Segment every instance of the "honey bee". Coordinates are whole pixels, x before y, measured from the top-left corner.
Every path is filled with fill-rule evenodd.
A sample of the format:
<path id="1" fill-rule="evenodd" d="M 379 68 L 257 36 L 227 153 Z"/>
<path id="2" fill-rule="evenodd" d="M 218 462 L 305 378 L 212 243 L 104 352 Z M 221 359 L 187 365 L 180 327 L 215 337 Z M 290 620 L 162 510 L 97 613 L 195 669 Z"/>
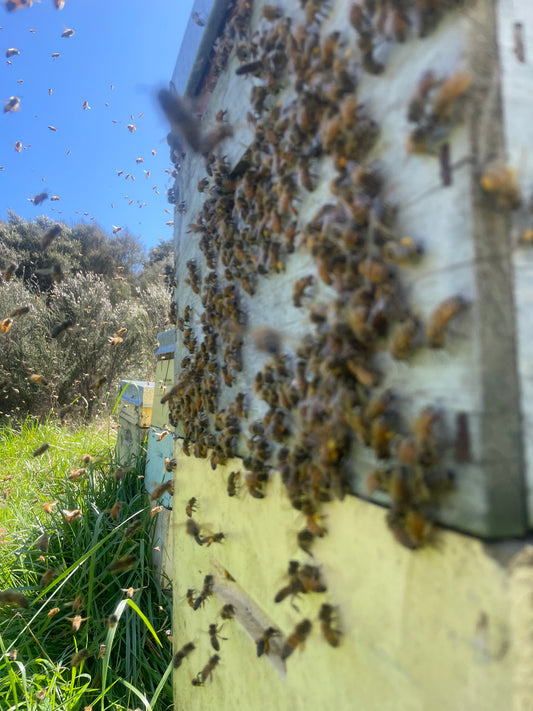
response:
<path id="1" fill-rule="evenodd" d="M 255 639 L 257 657 L 260 657 L 264 654 L 269 654 L 270 646 L 270 639 L 274 636 L 280 636 L 280 632 L 276 628 L 269 626 L 271 627 L 266 628 L 260 637 L 256 641 Z"/>
<path id="2" fill-rule="evenodd" d="M 51 618 L 61 611 L 59 607 L 55 607 L 51 609 L 50 609 L 46 616 L 49 618 Z"/>
<path id="3" fill-rule="evenodd" d="M 324 603 L 321 607 L 319 613 L 319 619 L 321 623 L 321 630 L 324 637 L 329 644 L 334 647 L 338 647 L 340 643 L 341 633 L 338 629 L 333 626 L 337 616 L 335 608 L 331 604 Z"/>
<path id="4" fill-rule="evenodd" d="M 195 589 L 189 588 L 186 593 L 186 597 L 188 605 L 192 608 L 194 608 L 194 605 L 197 594 L 197 592 Z"/>
<path id="5" fill-rule="evenodd" d="M 83 618 L 79 615 L 77 615 L 73 618 L 66 618 L 68 621 L 72 622 L 72 628 L 74 632 L 76 632 L 80 629 L 82 622 L 86 621 L 89 617 Z"/>
<path id="6" fill-rule="evenodd" d="M 30 307 L 28 306 L 22 306 L 16 308 L 11 312 L 10 317 L 14 318 L 19 317 L 26 314 L 30 312 Z"/>
<path id="7" fill-rule="evenodd" d="M 214 576 L 209 574 L 204 577 L 203 587 L 197 599 L 195 600 L 193 608 L 195 610 L 199 609 L 200 606 L 204 604 L 207 598 L 213 593 Z"/>
<path id="8" fill-rule="evenodd" d="M 222 624 L 219 628 L 215 622 L 209 625 L 208 635 L 209 633 L 210 641 L 211 645 L 215 651 L 220 651 L 220 645 L 218 639 L 226 640 L 229 638 L 222 637 L 219 633 L 223 626 Z"/>
<path id="9" fill-rule="evenodd" d="M 164 507 L 162 505 L 158 505 L 158 506 L 152 508 L 150 512 L 150 516 L 152 517 L 159 513 L 163 510 Z"/>
<path id="10" fill-rule="evenodd" d="M 180 667 L 184 659 L 195 650 L 195 646 L 193 642 L 189 642 L 182 647 L 173 657 L 173 666 L 175 670 Z"/>
<path id="11" fill-rule="evenodd" d="M 308 619 L 304 619 L 296 626 L 292 634 L 287 639 L 281 651 L 281 658 L 284 660 L 290 656 L 298 646 L 303 646 L 312 629 L 312 622 Z"/>
<path id="12" fill-rule="evenodd" d="M 16 141 L 14 145 L 14 148 L 16 152 L 21 152 L 23 147 L 22 142 L 20 141 Z"/>
<path id="13" fill-rule="evenodd" d="M 38 374 L 33 374 L 29 376 L 29 380 L 37 385 L 41 386 L 45 386 L 48 385 L 48 381 L 42 375 Z"/>
<path id="14" fill-rule="evenodd" d="M 3 333 L 7 333 L 11 328 L 13 324 L 13 319 L 9 317 L 7 317 L 0 322 L 0 329 Z"/>
<path id="15" fill-rule="evenodd" d="M 430 346 L 434 348 L 444 347 L 446 335 L 446 329 L 450 321 L 457 315 L 466 309 L 468 303 L 462 296 L 458 295 L 449 298 L 439 304 L 431 314 L 429 322 L 426 327 L 426 336 Z"/>
<path id="16" fill-rule="evenodd" d="M 43 250 L 50 246 L 52 242 L 62 231 L 61 225 L 57 224 L 54 225 L 46 231 L 42 238 L 41 247 Z"/>
<path id="17" fill-rule="evenodd" d="M 161 441 L 169 434 L 169 430 L 165 430 L 157 437 L 157 441 Z"/>
<path id="18" fill-rule="evenodd" d="M 312 556 L 311 550 L 311 546 L 314 540 L 315 536 L 309 529 L 306 527 L 297 533 L 297 538 L 298 546 L 305 552 Z"/>
<path id="19" fill-rule="evenodd" d="M 294 597 L 304 592 L 304 586 L 298 575 L 299 571 L 299 562 L 294 560 L 289 562 L 288 570 L 287 573 L 289 577 L 289 584 L 280 589 L 275 596 L 274 602 L 279 603 L 281 602 L 289 596 Z"/>
<path id="20" fill-rule="evenodd" d="M 92 390 L 99 389 L 103 384 L 107 382 L 107 376 L 103 375 L 95 381 L 89 385 L 89 389 Z"/>
<path id="21" fill-rule="evenodd" d="M 114 561 L 108 565 L 106 569 L 109 573 L 114 574 L 118 574 L 125 571 L 129 570 L 134 567 L 137 563 L 137 558 L 133 555 L 127 555 L 123 557 Z"/>
<path id="22" fill-rule="evenodd" d="M 131 133 L 135 132 L 136 130 L 136 125 L 134 124 L 128 124 L 127 126 L 127 130 Z"/>
<path id="23" fill-rule="evenodd" d="M 49 543 L 49 535 L 43 532 L 36 541 L 36 544 L 41 552 L 46 553 L 48 549 Z"/>
<path id="24" fill-rule="evenodd" d="M 57 576 L 59 571 L 55 568 L 50 568 L 43 573 L 40 579 L 40 586 L 44 588 L 48 587 L 48 586 Z"/>
<path id="25" fill-rule="evenodd" d="M 327 587 L 321 577 L 320 570 L 318 567 L 306 564 L 301 567 L 298 573 L 298 577 L 303 587 L 303 592 L 313 592 L 322 593 L 326 591 Z"/>
<path id="26" fill-rule="evenodd" d="M 197 505 L 197 501 L 196 497 L 191 497 L 188 502 L 185 509 L 186 514 L 188 517 L 192 517 L 192 513 L 197 510 L 198 506 Z"/>
<path id="27" fill-rule="evenodd" d="M 139 519 L 134 519 L 128 526 L 125 531 L 124 536 L 126 538 L 130 538 L 141 528 L 142 524 L 141 520 Z"/>
<path id="28" fill-rule="evenodd" d="M 517 179 L 516 171 L 498 161 L 489 164 L 484 171 L 481 177 L 480 182 L 481 186 L 486 193 L 493 194 L 496 199 L 496 205 L 501 208 L 511 210 L 519 208 L 522 203 L 521 191 Z"/>
<path id="29" fill-rule="evenodd" d="M 50 445 L 47 443 L 43 443 L 42 445 L 33 451 L 32 456 L 36 457 L 41 455 L 49 449 Z"/>
<path id="30" fill-rule="evenodd" d="M 87 100 L 84 100 L 82 104 L 82 109 L 85 110 L 92 108 L 89 105 Z"/>
<path id="31" fill-rule="evenodd" d="M 69 38 L 73 36 L 75 32 L 73 29 L 65 28 L 65 29 L 61 35 L 61 38 Z"/>
<path id="32" fill-rule="evenodd" d="M 103 659 L 105 655 L 106 651 L 106 645 L 102 643 L 99 647 L 98 656 L 97 658 L 99 659 Z"/>
<path id="33" fill-rule="evenodd" d="M 208 662 L 192 681 L 193 686 L 202 686 L 207 679 L 212 677 L 212 672 L 219 662 L 220 658 L 218 654 L 214 654 L 216 655 L 211 656 Z"/>
<path id="34" fill-rule="evenodd" d="M 29 603 L 27 599 L 23 594 L 11 589 L 7 589 L 9 590 L 0 591 L 0 605 L 10 605 L 19 607 L 27 609 L 29 607 Z"/>
<path id="35" fill-rule="evenodd" d="M 66 330 L 74 326 L 74 322 L 68 319 L 60 323 L 55 324 L 51 329 L 50 334 L 51 338 L 56 338 L 62 333 Z"/>
<path id="36" fill-rule="evenodd" d="M 43 508 L 46 514 L 47 512 L 48 514 L 52 512 L 54 507 L 56 506 L 58 502 L 56 501 L 52 501 L 54 502 L 46 502 L 43 504 Z"/>
<path id="37" fill-rule="evenodd" d="M 68 475 L 67 479 L 71 481 L 77 481 L 83 477 L 87 472 L 87 468 L 79 468 L 74 470 L 73 471 L 72 469 L 70 474 Z"/>
<path id="38" fill-rule="evenodd" d="M 161 404 L 164 404 L 169 401 L 169 400 L 180 392 L 182 388 L 182 386 L 178 384 L 175 384 L 161 399 Z"/>
<path id="39" fill-rule="evenodd" d="M 111 346 L 115 347 L 124 341 L 123 340 L 122 338 L 118 336 L 114 336 L 112 337 L 108 337 L 108 341 Z"/>
<path id="40" fill-rule="evenodd" d="M 108 618 L 107 624 L 109 628 L 112 628 L 116 626 L 118 622 L 118 618 L 116 614 L 111 614 Z"/>
<path id="41" fill-rule="evenodd" d="M 15 272 L 17 268 L 17 266 L 15 263 L 11 263 L 6 269 L 3 274 L 3 277 L 5 281 L 10 281 L 11 278 Z"/>
<path id="42" fill-rule="evenodd" d="M 66 510 L 62 510 L 62 512 L 64 516 L 67 523 L 70 523 L 82 517 L 82 513 L 81 509 L 68 510 L 64 509 Z"/>
<path id="43" fill-rule="evenodd" d="M 228 496 L 232 497 L 236 496 L 237 492 L 237 483 L 240 477 L 240 472 L 231 472 L 228 477 L 227 486 L 227 492 Z"/>
<path id="44" fill-rule="evenodd" d="M 60 57 L 61 56 L 60 53 L 56 52 L 55 52 L 51 54 L 51 57 L 54 59 L 56 59 Z"/>
<path id="45" fill-rule="evenodd" d="M 458 71 L 450 76 L 442 82 L 433 100 L 433 116 L 439 121 L 451 119 L 457 100 L 463 96 L 469 88 L 472 82 L 472 75 L 466 71 Z"/>
<path id="46" fill-rule="evenodd" d="M 233 135 L 233 130 L 228 124 L 221 124 L 208 133 L 202 134 L 198 122 L 181 97 L 176 93 L 162 88 L 158 94 L 158 100 L 173 130 L 183 137 L 192 150 L 197 153 L 204 154 L 211 153 L 216 146 L 224 139 Z"/>
<path id="47" fill-rule="evenodd" d="M 165 457 L 164 462 L 165 470 L 168 472 L 172 472 L 177 466 L 177 462 L 175 458 L 171 458 Z"/>
<path id="48" fill-rule="evenodd" d="M 154 489 L 150 497 L 151 500 L 154 501 L 164 495 L 162 494 L 168 493 L 172 496 L 174 492 L 173 485 L 173 480 L 168 480 L 160 485 Z"/>
<path id="49" fill-rule="evenodd" d="M 19 97 L 13 96 L 7 100 L 4 106 L 4 113 L 18 111 L 20 107 L 20 101 Z"/>
<path id="50" fill-rule="evenodd" d="M 89 651 L 87 648 L 83 648 L 76 653 L 72 655 L 71 660 L 71 667 L 73 668 L 81 665 L 89 656 Z"/>
<path id="51" fill-rule="evenodd" d="M 222 619 L 226 620 L 233 619 L 236 613 L 236 609 L 234 605 L 230 604 L 225 604 L 221 609 L 219 614 Z"/>
<path id="52" fill-rule="evenodd" d="M 200 528 L 198 524 L 192 518 L 188 518 L 186 524 L 186 530 L 187 534 L 192 536 L 198 545 L 202 546 L 205 541 L 200 535 Z"/>
<path id="53" fill-rule="evenodd" d="M 206 544 L 207 548 L 208 547 L 213 543 L 223 543 L 221 542 L 225 539 L 224 533 L 220 532 L 213 534 L 207 536 L 202 539 L 202 543 Z"/>
<path id="54" fill-rule="evenodd" d="M 9 57 L 20 55 L 20 51 L 18 49 L 14 48 L 8 48 L 5 53 L 6 58 L 11 58 Z"/>
<path id="55" fill-rule="evenodd" d="M 42 192 L 31 198 L 28 200 L 33 203 L 36 206 L 44 202 L 48 197 L 48 193 L 46 192 Z"/>
<path id="56" fill-rule="evenodd" d="M 292 297 L 293 303 L 295 307 L 301 307 L 305 289 L 310 286 L 314 283 L 314 278 L 312 275 L 308 275 L 299 279 L 294 283 Z"/>

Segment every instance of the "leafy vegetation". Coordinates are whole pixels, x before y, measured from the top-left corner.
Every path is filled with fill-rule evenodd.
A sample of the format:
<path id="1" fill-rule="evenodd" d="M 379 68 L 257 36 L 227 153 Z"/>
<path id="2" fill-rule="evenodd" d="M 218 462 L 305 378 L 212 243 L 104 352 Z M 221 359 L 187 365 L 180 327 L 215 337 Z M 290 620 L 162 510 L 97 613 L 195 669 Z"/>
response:
<path id="1" fill-rule="evenodd" d="M 53 223 L 43 216 L 28 223 L 11 213 L 7 223 L 0 222 L 0 267 L 4 276 L 0 288 L 0 346 L 3 358 L 0 367 L 0 416 L 42 415 L 52 411 L 64 418 L 69 412 L 89 419 L 104 409 L 109 395 L 117 391 L 119 378 L 146 380 L 153 375 L 154 351 L 157 333 L 167 328 L 170 299 L 169 278 L 172 272 L 171 243 L 162 243 L 147 257 L 139 241 L 126 231 L 114 236 L 107 235 L 96 225 L 61 226 L 61 233 L 43 250 L 43 236 Z M 34 382 L 36 375 L 42 376 L 38 383 Z"/>
<path id="2" fill-rule="evenodd" d="M 0 591 L 12 590 L 24 596 L 16 606 L 5 601 L 0 606 L 0 708 L 47 709 L 118 711 L 139 707 L 164 710 L 172 706 L 170 642 L 171 600 L 168 590 L 163 590 L 151 562 L 154 529 L 158 514 L 143 491 L 144 460 L 136 459 L 128 467 L 118 467 L 110 451 L 114 444 L 113 430 L 92 424 L 77 431 L 64 429 L 49 421 L 39 425 L 36 420 L 26 420 L 19 428 L 11 425 L 0 430 L 0 446 L 3 452 L 0 476 L 4 504 L 0 509 Z M 40 457 L 32 455 L 44 441 L 50 446 Z"/>

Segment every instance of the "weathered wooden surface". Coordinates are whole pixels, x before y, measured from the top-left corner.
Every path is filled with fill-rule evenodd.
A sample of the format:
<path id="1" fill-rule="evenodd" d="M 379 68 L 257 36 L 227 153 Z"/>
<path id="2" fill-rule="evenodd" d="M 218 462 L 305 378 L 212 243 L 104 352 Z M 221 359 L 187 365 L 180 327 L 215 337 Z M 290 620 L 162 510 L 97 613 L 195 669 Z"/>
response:
<path id="1" fill-rule="evenodd" d="M 499 60 L 502 94 L 503 129 L 507 163 L 517 171 L 523 199 L 523 207 L 517 212 L 513 213 L 511 238 L 513 275 L 513 293 L 517 327 L 517 355 L 520 384 L 520 403 L 527 490 L 525 496 L 528 506 L 530 527 L 533 523 L 533 439 L 531 435 L 533 420 L 533 347 L 532 343 L 533 323 L 533 249 L 531 244 L 519 244 L 522 234 L 533 227 L 533 220 L 531 212 L 533 189 L 533 165 L 531 159 L 533 143 L 533 126 L 531 120 L 531 98 L 533 94 L 533 6 L 526 0 L 504 0 L 497 4 Z M 502 471 L 502 477 L 505 482 L 505 475 Z"/>

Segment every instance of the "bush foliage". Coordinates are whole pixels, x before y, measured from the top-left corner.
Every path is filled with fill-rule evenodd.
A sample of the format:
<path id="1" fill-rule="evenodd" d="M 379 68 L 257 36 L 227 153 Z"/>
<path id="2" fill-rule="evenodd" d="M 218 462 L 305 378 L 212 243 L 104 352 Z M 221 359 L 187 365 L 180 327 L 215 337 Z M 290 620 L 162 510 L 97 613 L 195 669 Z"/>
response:
<path id="1" fill-rule="evenodd" d="M 162 243 L 147 257 L 139 240 L 126 231 L 110 237 L 96 225 L 62 226 L 62 231 L 46 249 L 42 249 L 42 236 L 53 223 L 43 216 L 28 222 L 11 213 L 7 223 L 0 222 L 0 266 L 3 275 L 0 287 L 0 322 L 7 328 L 0 333 L 0 416 L 48 413 L 52 410 L 64 417 L 67 411 L 90 418 L 105 406 L 110 392 L 114 402 L 120 379 L 148 379 L 153 376 L 154 354 L 157 333 L 167 328 L 170 297 L 168 282 L 173 271 L 171 243 Z M 30 307 L 27 313 L 14 317 L 11 324 L 4 322 L 19 307 Z M 67 321 L 70 326 L 54 337 L 54 328 Z M 39 383 L 32 382 L 31 375 L 40 375 L 45 379 Z M 14 274 L 10 274 L 9 265 L 15 265 Z M 99 388 L 94 385 L 103 379 L 104 383 Z"/>

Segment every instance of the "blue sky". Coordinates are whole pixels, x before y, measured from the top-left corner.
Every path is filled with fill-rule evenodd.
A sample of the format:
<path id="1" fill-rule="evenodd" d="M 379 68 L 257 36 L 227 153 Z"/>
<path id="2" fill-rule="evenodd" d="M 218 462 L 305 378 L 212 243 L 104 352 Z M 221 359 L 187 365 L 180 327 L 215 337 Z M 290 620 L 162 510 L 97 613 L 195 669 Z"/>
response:
<path id="1" fill-rule="evenodd" d="M 42 0 L 31 7 L 9 13 L 0 7 L 0 92 L 0 219 L 6 220 L 8 207 L 27 219 L 42 214 L 69 224 L 80 221 L 95 222 L 109 233 L 116 226 L 121 226 L 140 238 L 147 249 L 154 246 L 160 238 L 171 239 L 173 229 L 164 223 L 173 219 L 173 206 L 168 204 L 165 191 L 174 182 L 164 169 L 172 170 L 166 139 L 168 127 L 154 100 L 157 89 L 168 84 L 173 72 L 182 39 L 194 0 L 67 0 L 63 9 L 58 12 L 52 0 Z M 27 199 L 43 191 L 60 198 L 35 206 Z M 20 111 L 4 114 L 3 105 L 12 96 L 20 97 Z M 21 54 L 6 60 L 5 51 L 14 46 Z M 66 26 L 76 33 L 71 38 L 60 38 Z M 134 133 L 127 131 L 128 123 L 137 126 Z M 24 148 L 18 153 L 14 146 L 18 140 Z M 56 52 L 62 55 L 54 60 L 51 55 Z M 91 109 L 81 108 L 86 100 Z M 125 178 L 128 173 L 136 179 Z"/>

